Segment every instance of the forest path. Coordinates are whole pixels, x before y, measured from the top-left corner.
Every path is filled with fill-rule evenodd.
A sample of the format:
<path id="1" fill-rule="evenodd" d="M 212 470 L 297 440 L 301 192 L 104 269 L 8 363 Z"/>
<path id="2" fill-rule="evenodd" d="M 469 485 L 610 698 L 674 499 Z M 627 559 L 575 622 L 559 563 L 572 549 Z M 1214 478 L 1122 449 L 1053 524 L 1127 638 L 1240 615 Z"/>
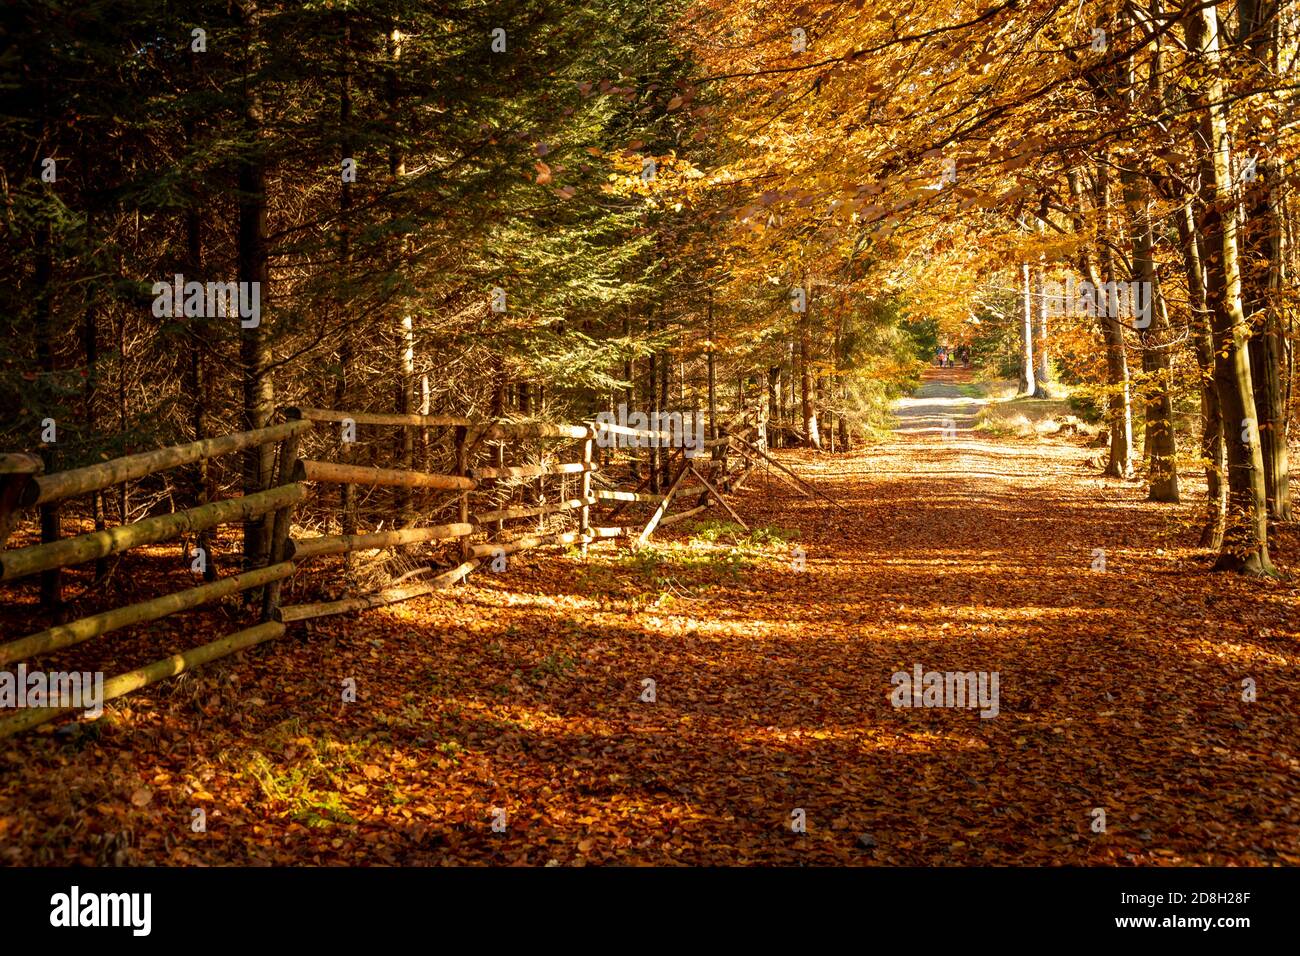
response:
<path id="1" fill-rule="evenodd" d="M 731 542 L 726 529 L 673 525 L 637 555 L 594 546 L 586 558 L 550 551 L 513 556 L 505 573 L 477 572 L 466 585 L 404 604 L 318 622 L 308 640 L 289 639 L 133 696 L 108 733 L 72 758 L 54 735 L 24 737 L 24 773 L 0 774 L 0 859 L 10 862 L 693 864 L 1300 864 L 1300 639 L 1295 586 L 1212 575 L 1188 544 L 1199 505 L 1151 506 L 1137 484 L 1100 479 L 1081 444 L 992 438 L 970 428 L 975 411 L 949 373 L 932 370 L 889 440 L 841 454 L 783 450 L 781 459 L 839 500 L 842 511 L 760 472 L 733 501 L 748 524 L 798 534 L 790 543 Z M 998 672 L 997 716 L 983 720 L 976 709 L 891 706 L 892 674 L 923 671 Z M 190 807 L 208 808 L 208 833 L 189 833 Z M 1240 700 L 1244 677 L 1257 682 L 1258 702 Z M 1284 531 L 1277 544 L 1292 562 L 1296 534 Z M 340 703 L 340 684 L 354 679 L 357 701 Z M 959 422 L 955 436 L 932 426 L 937 415 Z M 1093 832 L 1095 808 L 1106 811 L 1106 833 Z M 86 800 L 100 812 L 84 825 Z"/>
<path id="2" fill-rule="evenodd" d="M 987 403 L 987 399 L 970 396 L 960 387 L 971 383 L 973 376 L 970 369 L 930 367 L 926 370 L 921 387 L 911 396 L 900 399 L 895 403 L 894 411 L 899 421 L 896 431 L 905 434 L 936 433 L 942 435 L 945 429 L 967 431 L 975 426 L 980 409 Z"/>

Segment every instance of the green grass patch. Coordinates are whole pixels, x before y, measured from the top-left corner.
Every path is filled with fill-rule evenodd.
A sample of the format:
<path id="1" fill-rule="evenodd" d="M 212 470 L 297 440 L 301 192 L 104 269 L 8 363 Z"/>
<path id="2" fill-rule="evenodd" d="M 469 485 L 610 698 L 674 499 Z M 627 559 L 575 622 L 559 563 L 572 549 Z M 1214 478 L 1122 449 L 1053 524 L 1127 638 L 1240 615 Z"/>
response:
<path id="1" fill-rule="evenodd" d="M 244 770 L 258 786 L 261 801 L 273 812 L 312 828 L 323 828 L 359 822 L 348 810 L 344 797 L 345 791 L 355 785 L 358 778 L 357 768 L 364 764 L 365 744 L 345 744 L 317 736 L 292 736 L 297 730 L 296 722 L 285 722 L 268 735 L 268 753 L 253 753 Z"/>
<path id="2" fill-rule="evenodd" d="M 993 436 L 1035 437 L 1053 435 L 1065 429 L 1078 434 L 1088 434 L 1092 429 L 1076 414 L 1076 410 L 1069 396 L 1050 398 L 1036 398 L 1021 396 L 988 403 L 980 412 L 976 429 L 985 434 Z"/>
<path id="3" fill-rule="evenodd" d="M 652 542 L 638 549 L 619 551 L 606 566 L 588 570 L 581 579 L 584 587 L 600 590 L 622 590 L 625 594 L 629 585 L 641 588 L 631 596 L 632 603 L 659 605 L 682 597 L 695 597 L 713 584 L 731 580 L 765 560 L 784 560 L 789 549 L 788 542 L 797 537 L 797 532 L 771 526 L 762 526 L 746 530 L 733 522 L 713 520 L 696 521 L 688 527 L 689 538 L 683 542 Z"/>

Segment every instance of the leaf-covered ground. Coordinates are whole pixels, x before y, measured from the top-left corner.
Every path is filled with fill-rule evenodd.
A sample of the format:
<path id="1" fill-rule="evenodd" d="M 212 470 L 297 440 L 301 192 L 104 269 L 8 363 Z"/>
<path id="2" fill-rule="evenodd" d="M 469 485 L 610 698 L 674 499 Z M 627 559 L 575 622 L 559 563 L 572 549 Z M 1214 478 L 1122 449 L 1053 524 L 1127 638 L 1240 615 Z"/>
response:
<path id="1" fill-rule="evenodd" d="M 92 732 L 34 733 L 0 744 L 0 859 L 7 863 L 334 864 L 1300 864 L 1300 740 L 1297 585 L 1207 574 L 1205 556 L 1190 548 L 1200 495 L 1179 506 L 1146 504 L 1140 486 L 1100 479 L 1081 442 L 987 438 L 971 428 L 979 404 L 950 382 L 962 374 L 934 373 L 919 398 L 905 404 L 895 440 L 845 456 L 788 451 L 783 457 L 846 506 L 842 512 L 760 474 L 735 500 L 753 535 L 716 523 L 667 529 L 648 553 L 521 554 L 503 574 L 481 571 L 463 588 L 359 616 L 320 620 L 313 630 L 122 699 Z M 919 665 L 934 671 L 998 671 L 1001 712 L 990 720 L 971 710 L 891 707 L 891 674 Z M 1300 560 L 1295 530 L 1278 531 L 1275 558 L 1293 569 Z M 177 647 L 145 636 L 122 639 L 142 661 Z M 791 832 L 794 810 L 805 811 L 807 834 Z M 1242 701 L 1242 679 L 1254 679 L 1258 700 Z M 358 701 L 342 702 L 345 679 L 356 680 Z M 1106 833 L 1093 833 L 1094 808 L 1106 811 Z M 207 832 L 193 832 L 194 809 L 204 810 Z M 645 679 L 654 680 L 655 702 L 643 702 Z M 504 832 L 493 832 L 494 810 L 504 810 Z"/>

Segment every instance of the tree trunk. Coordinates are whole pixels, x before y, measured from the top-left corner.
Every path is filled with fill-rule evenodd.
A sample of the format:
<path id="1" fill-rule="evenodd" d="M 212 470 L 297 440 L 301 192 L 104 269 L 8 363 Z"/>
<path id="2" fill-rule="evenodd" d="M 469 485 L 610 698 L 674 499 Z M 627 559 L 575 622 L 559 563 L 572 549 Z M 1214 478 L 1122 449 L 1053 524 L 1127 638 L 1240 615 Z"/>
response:
<path id="1" fill-rule="evenodd" d="M 1214 386 L 1214 364 L 1210 316 L 1207 308 L 1203 261 L 1200 251 L 1192 200 L 1188 199 L 1179 215 L 1175 217 L 1188 285 L 1191 329 L 1190 334 L 1197 357 L 1201 420 L 1201 456 L 1204 463 L 1207 488 L 1206 517 L 1198 545 L 1218 551 L 1222 542 L 1226 501 L 1224 480 L 1225 454 L 1221 411 L 1217 392 Z"/>
<path id="2" fill-rule="evenodd" d="M 271 354 L 268 339 L 267 306 L 269 302 L 267 231 L 266 161 L 263 152 L 265 139 L 262 93 L 257 84 L 260 80 L 260 13 L 256 0 L 248 0 L 239 6 L 246 54 L 243 99 L 243 127 L 247 142 L 238 163 L 238 281 L 253 284 L 259 291 L 262 314 L 256 327 L 240 328 L 240 351 L 242 372 L 244 429 L 257 430 L 270 424 L 274 410 L 274 392 L 270 369 Z M 242 473 L 244 495 L 252 495 L 271 486 L 275 448 L 270 444 L 249 449 L 244 455 Z M 245 570 L 263 565 L 269 553 L 270 524 L 260 516 L 245 521 L 243 548 Z"/>
<path id="3" fill-rule="evenodd" d="M 400 414 L 412 414 L 413 402 L 415 387 L 414 342 L 413 317 L 408 314 L 402 316 L 399 327 L 401 347 L 396 410 Z M 398 429 L 399 434 L 401 467 L 413 471 L 415 464 L 415 433 L 413 428 L 403 427 Z M 409 489 L 403 489 L 398 496 L 398 508 L 401 522 L 408 525 L 412 518 L 413 496 Z"/>
<path id="4" fill-rule="evenodd" d="M 630 413 L 635 407 L 635 392 L 636 372 L 635 361 L 630 356 L 624 360 L 623 379 L 625 383 L 622 400 L 625 410 Z M 634 481 L 639 481 L 639 458 L 637 450 L 634 446 L 627 450 Z M 631 334 L 631 321 L 629 310 L 624 310 L 622 329 L 624 342 L 629 341 Z"/>
<path id="5" fill-rule="evenodd" d="M 657 350 L 652 350 L 648 357 L 648 372 L 646 386 L 646 400 L 645 405 L 649 413 L 652 431 L 656 426 L 659 411 L 658 400 L 659 357 Z M 661 481 L 666 484 L 668 475 L 661 475 L 659 468 L 659 457 L 654 447 L 648 447 L 647 452 L 649 471 L 649 487 L 652 492 L 660 491 Z M 647 338 L 653 340 L 655 333 L 655 324 L 652 310 L 646 317 Z"/>
<path id="6" fill-rule="evenodd" d="M 811 295 L 805 299 L 805 311 L 800 315 L 799 326 L 800 380 L 800 396 L 802 420 L 807 447 L 821 448 L 817 419 L 813 405 L 811 391 L 811 374 L 809 365 L 810 355 L 810 332 L 808 314 L 811 307 Z M 806 280 L 803 288 L 807 289 Z"/>
<path id="7" fill-rule="evenodd" d="M 826 435 L 832 444 L 831 451 L 833 451 L 833 430 L 830 423 L 826 399 L 826 374 L 820 370 L 815 376 L 815 403 L 817 411 L 817 421 L 819 438 Z"/>
<path id="8" fill-rule="evenodd" d="M 1241 233 L 1243 311 L 1250 331 L 1249 352 L 1254 391 L 1253 400 L 1259 429 L 1268 516 L 1277 520 L 1292 521 L 1287 444 L 1287 408 L 1284 398 L 1286 336 L 1280 313 L 1281 273 L 1285 256 L 1282 241 L 1278 158 L 1269 154 L 1264 134 L 1251 118 L 1245 128 L 1247 148 L 1256 159 L 1254 180 L 1245 183 L 1245 213 Z M 1274 0 L 1241 0 L 1238 6 L 1240 36 L 1247 54 L 1262 74 L 1274 80 L 1272 60 L 1277 41 L 1278 3 Z"/>
<path id="9" fill-rule="evenodd" d="M 1043 295 L 1044 277 L 1043 271 L 1040 267 L 1036 276 L 1038 325 L 1035 357 L 1037 365 L 1036 372 L 1036 384 L 1041 397 L 1050 397 L 1051 374 L 1048 345 L 1049 323 L 1047 298 Z"/>
<path id="10" fill-rule="evenodd" d="M 717 423 L 715 348 L 714 338 L 715 333 L 712 290 L 710 290 L 708 301 L 707 321 L 708 325 L 707 375 L 709 430 L 709 439 L 716 439 L 719 435 Z"/>
<path id="11" fill-rule="evenodd" d="M 1232 188 L 1228 108 L 1220 78 L 1220 37 L 1216 7 L 1210 5 L 1190 14 L 1185 21 L 1188 48 L 1204 58 L 1205 78 L 1195 95 L 1200 116 L 1199 144 L 1203 181 L 1209 192 L 1201 233 L 1205 240 L 1207 288 L 1207 301 L 1213 317 L 1212 330 L 1215 357 L 1215 382 L 1223 412 L 1228 486 L 1228 499 L 1224 538 L 1215 569 L 1257 574 L 1274 574 L 1267 547 L 1267 519 L 1262 459 L 1253 402 L 1253 385 L 1248 353 L 1248 333 L 1241 302 L 1237 207 Z"/>
<path id="12" fill-rule="evenodd" d="M 1036 384 L 1033 351 L 1033 327 L 1034 299 L 1031 283 L 1031 272 L 1029 264 L 1022 266 L 1023 276 L 1023 303 L 1020 327 L 1021 356 L 1020 367 L 1019 393 L 1026 396 L 1039 397 L 1039 390 Z"/>
<path id="13" fill-rule="evenodd" d="M 769 421 L 774 423 L 779 420 L 779 391 L 781 386 L 780 379 L 781 365 L 768 366 L 767 373 L 768 415 Z"/>
<path id="14" fill-rule="evenodd" d="M 1107 368 L 1107 416 L 1110 438 L 1108 463 L 1104 473 L 1109 476 L 1125 479 L 1132 478 L 1132 420 L 1129 376 L 1122 328 L 1117 316 L 1109 314 L 1110 310 L 1098 309 L 1098 325 L 1105 344 Z M 1095 166 L 1094 207 L 1103 220 L 1098 229 L 1104 234 L 1110 191 L 1104 155 Z M 1080 253 L 1080 266 L 1088 282 L 1097 290 L 1102 286 L 1101 272 L 1091 246 L 1084 246 Z M 1071 193 L 1076 207 L 1075 218 L 1076 231 L 1084 231 L 1083 192 L 1080 171 L 1074 170 L 1068 174 Z M 1109 267 L 1109 255 L 1102 245 L 1101 255 L 1107 276 L 1115 274 Z"/>
<path id="15" fill-rule="evenodd" d="M 1145 180 L 1128 167 L 1121 170 L 1122 193 L 1127 211 L 1132 252 L 1133 276 L 1141 291 L 1135 297 L 1135 307 L 1144 297 L 1147 314 L 1139 317 L 1134 308 L 1134 325 L 1138 328 L 1142 349 L 1143 370 L 1146 374 L 1144 407 L 1145 451 L 1149 464 L 1148 501 L 1175 502 L 1180 501 L 1176 460 L 1176 447 L 1172 403 L 1172 375 L 1167 314 L 1157 279 L 1154 252 L 1154 241 L 1149 210 L 1150 203 Z"/>
<path id="16" fill-rule="evenodd" d="M 43 377 L 42 386 L 43 408 L 55 422 L 55 440 L 45 447 L 42 454 L 46 473 L 58 472 L 60 457 L 57 444 L 57 429 L 66 428 L 66 423 L 58 420 L 54 405 L 53 385 L 55 368 L 52 302 L 53 261 L 51 228 L 44 223 L 38 230 L 34 275 L 35 291 L 34 308 L 35 350 Z M 57 566 L 43 571 L 40 581 L 40 606 L 61 622 L 63 614 L 61 571 Z M 61 527 L 61 505 L 57 500 L 40 506 L 41 543 L 52 543 L 59 540 Z"/>
<path id="17" fill-rule="evenodd" d="M 351 33 L 345 6 L 341 14 L 344 18 L 343 35 L 344 41 L 339 110 L 340 145 L 343 159 L 352 158 Z M 340 276 L 345 281 L 351 278 L 352 182 L 341 175 L 339 206 L 340 217 L 339 240 Z M 346 411 L 351 408 L 349 388 L 354 359 L 353 335 L 343 334 L 338 353 L 338 372 L 335 380 L 333 408 Z M 344 483 L 340 488 L 340 528 L 344 535 L 355 535 L 358 531 L 355 501 L 355 487 Z M 338 460 L 347 465 L 352 457 L 352 443 L 339 441 Z M 336 304 L 340 317 L 347 311 L 349 303 L 340 300 Z M 346 554 L 345 563 L 351 565 L 351 554 Z"/>
<path id="18" fill-rule="evenodd" d="M 93 278 L 87 285 L 82 328 L 82 347 L 86 370 L 82 394 L 82 424 L 88 434 L 94 434 L 96 427 L 95 405 L 99 380 L 98 322 L 102 301 L 102 286 L 99 280 Z M 106 529 L 103 491 L 95 491 L 92 503 L 94 527 L 97 532 Z M 95 226 L 96 219 L 92 212 L 87 212 L 85 228 L 88 245 L 94 249 L 98 241 Z M 196 409 L 201 408 L 201 396 L 196 379 L 193 384 L 186 382 L 185 394 L 193 402 Z M 95 563 L 94 580 L 97 584 L 105 578 L 108 569 L 107 560 L 101 559 Z M 183 381 L 186 368 L 198 365 L 197 349 L 190 349 L 191 359 L 182 366 Z M 209 560 L 207 567 L 216 576 Z M 201 490 L 201 482 L 194 485 Z M 191 504 L 201 503 L 196 498 Z"/>
<path id="19" fill-rule="evenodd" d="M 660 372 L 659 399 L 658 404 L 661 412 L 667 413 L 670 405 L 670 383 L 672 367 L 672 362 L 670 354 L 662 353 L 659 364 Z M 669 461 L 671 450 L 667 443 L 661 442 L 657 451 L 659 458 L 659 473 L 666 475 L 669 470 Z M 661 329 L 664 323 L 662 303 L 659 307 L 659 323 Z M 658 430 L 663 428 L 662 420 L 653 424 L 653 428 Z"/>
<path id="20" fill-rule="evenodd" d="M 414 349 L 414 325 L 408 302 L 399 299 L 397 306 L 398 375 L 396 384 L 395 409 L 400 414 L 411 414 L 415 387 Z M 399 116 L 400 96 L 399 77 L 403 52 L 403 33 L 395 23 L 390 29 L 388 39 L 388 71 L 386 95 L 388 120 L 395 131 L 402 121 Z M 409 470 L 414 468 L 415 436 L 411 429 L 402 427 L 395 434 L 397 456 L 402 468 Z M 405 155 L 395 138 L 389 145 L 389 171 L 392 190 L 400 193 L 405 175 Z M 397 493 L 397 507 L 400 524 L 409 525 L 412 519 L 413 491 L 404 487 Z M 395 248 L 394 272 L 405 272 L 408 247 L 405 239 L 399 239 Z"/>
<path id="21" fill-rule="evenodd" d="M 190 416 L 191 435 L 194 442 L 207 439 L 206 414 L 210 396 L 205 385 L 206 359 L 208 348 L 206 320 L 197 317 L 186 322 L 188 340 L 182 373 L 185 391 L 191 403 Z M 187 279 L 204 282 L 202 235 L 201 188 L 197 179 L 188 183 L 188 206 L 183 217 L 186 243 L 185 258 Z M 190 508 L 214 499 L 212 463 L 202 458 L 189 470 L 186 500 Z M 197 544 L 205 556 L 202 575 L 206 582 L 216 581 L 218 569 L 210 532 L 206 530 L 198 533 Z M 185 123 L 186 148 L 191 152 L 197 149 L 195 121 L 190 117 Z M 194 70 L 194 55 L 190 53 L 191 69 Z"/>

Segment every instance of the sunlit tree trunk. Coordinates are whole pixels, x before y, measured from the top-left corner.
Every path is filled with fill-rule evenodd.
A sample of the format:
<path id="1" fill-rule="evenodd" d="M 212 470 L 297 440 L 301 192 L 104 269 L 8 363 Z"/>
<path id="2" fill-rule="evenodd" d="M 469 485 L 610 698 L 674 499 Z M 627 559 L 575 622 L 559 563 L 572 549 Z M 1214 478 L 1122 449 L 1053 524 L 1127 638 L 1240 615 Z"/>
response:
<path id="1" fill-rule="evenodd" d="M 812 390 L 810 363 L 811 339 L 809 316 L 812 304 L 812 296 L 808 294 L 806 300 L 806 307 L 799 320 L 800 388 L 801 414 L 806 443 L 809 447 L 820 448 L 821 444 L 816 413 L 812 399 Z M 805 279 L 804 288 L 808 289 Z"/>
<path id="2" fill-rule="evenodd" d="M 1214 385 L 1214 353 L 1211 335 L 1211 318 L 1207 306 L 1203 263 L 1197 234 L 1192 201 L 1189 199 L 1175 218 L 1189 291 L 1190 333 L 1197 361 L 1201 420 L 1201 455 L 1204 465 L 1207 488 L 1206 515 L 1199 546 L 1218 550 L 1222 542 L 1226 501 L 1224 484 L 1225 452 L 1221 412 L 1218 395 Z"/>
<path id="3" fill-rule="evenodd" d="M 1036 298 L 1037 330 L 1035 347 L 1036 373 L 1036 382 L 1037 388 L 1042 397 L 1050 397 L 1051 375 L 1048 344 L 1049 327 L 1048 302 L 1043 294 L 1044 280 L 1043 270 L 1039 269 L 1036 274 Z"/>
<path id="4" fill-rule="evenodd" d="M 1022 267 L 1023 277 L 1023 300 L 1020 321 L 1020 343 L 1021 347 L 1019 393 L 1028 396 L 1037 396 L 1038 390 L 1035 379 L 1033 336 L 1034 297 L 1031 280 L 1031 268 L 1025 263 Z"/>
<path id="5" fill-rule="evenodd" d="M 1105 345 L 1107 372 L 1107 418 L 1110 438 L 1108 462 L 1104 474 L 1125 479 L 1132 477 L 1132 426 L 1129 377 L 1122 330 L 1117 317 L 1107 314 L 1108 310 L 1098 310 L 1098 326 Z M 1081 173 L 1078 169 L 1068 172 L 1068 181 L 1074 207 L 1075 232 L 1085 233 L 1084 192 Z M 1079 252 L 1079 263 L 1085 278 L 1096 290 L 1103 284 L 1092 244 L 1085 243 Z M 1094 205 L 1102 217 L 1109 201 L 1109 185 L 1104 165 L 1100 161 L 1096 168 L 1096 182 L 1094 192 Z"/>
<path id="6" fill-rule="evenodd" d="M 414 325 L 408 302 L 399 300 L 396 326 L 398 349 L 398 369 L 394 407 L 399 414 L 411 414 L 415 388 L 415 348 Z M 388 67 L 387 104 L 389 120 L 395 130 L 400 122 L 399 111 L 401 91 L 399 85 L 405 38 L 399 25 L 390 29 L 388 41 Z M 397 455 L 403 469 L 414 469 L 415 434 L 412 428 L 403 427 L 396 430 Z M 405 154 L 395 138 L 389 147 L 389 168 L 391 188 L 396 192 L 401 190 L 405 176 Z M 413 513 L 413 489 L 401 487 L 398 491 L 397 502 L 401 523 L 410 524 Z M 405 270 L 408 244 L 403 238 L 397 242 L 395 269 L 400 272 Z"/>
<path id="7" fill-rule="evenodd" d="M 769 366 L 767 373 L 768 411 L 768 420 L 774 424 L 779 421 L 779 393 L 781 385 L 780 379 L 781 365 Z"/>
<path id="8" fill-rule="evenodd" d="M 1145 300 L 1146 314 L 1139 317 L 1135 312 L 1133 320 L 1141 341 L 1143 369 L 1146 374 L 1144 402 L 1145 450 L 1149 466 L 1148 500 L 1177 503 L 1179 496 L 1172 400 L 1172 380 L 1167 313 L 1157 279 L 1147 182 L 1136 172 L 1125 167 L 1121 172 L 1123 195 L 1128 217 L 1134 279 L 1141 287 L 1140 298 Z"/>
<path id="9" fill-rule="evenodd" d="M 670 409 L 670 384 L 673 361 L 671 355 L 666 351 L 661 354 L 659 365 L 660 374 L 658 406 L 662 412 L 667 413 Z M 666 443 L 661 443 L 657 450 L 659 461 L 659 473 L 670 481 L 669 468 L 670 449 Z M 659 322 L 661 331 L 666 322 L 662 302 L 657 306 L 659 314 Z M 661 424 L 657 423 L 651 427 L 661 428 Z"/>
<path id="10" fill-rule="evenodd" d="M 1224 538 L 1215 569 L 1258 574 L 1274 574 L 1268 553 L 1266 508 L 1262 458 L 1253 402 L 1253 385 L 1248 353 L 1248 332 L 1242 307 L 1238 241 L 1237 203 L 1233 193 L 1228 108 L 1220 75 L 1220 40 L 1217 10 L 1210 4 L 1185 19 L 1187 47 L 1201 56 L 1205 75 L 1195 94 L 1200 118 L 1199 142 L 1204 182 L 1213 189 L 1206 204 L 1201 233 L 1205 241 L 1207 288 L 1207 301 L 1213 315 L 1212 331 L 1215 354 L 1215 380 L 1223 414 L 1228 486 L 1228 499 Z"/>
<path id="11" fill-rule="evenodd" d="M 708 332 L 707 355 L 707 391 L 709 430 L 710 439 L 718 438 L 716 387 L 714 307 L 713 306 L 713 294 L 711 289 L 708 296 L 707 314 Z"/>

